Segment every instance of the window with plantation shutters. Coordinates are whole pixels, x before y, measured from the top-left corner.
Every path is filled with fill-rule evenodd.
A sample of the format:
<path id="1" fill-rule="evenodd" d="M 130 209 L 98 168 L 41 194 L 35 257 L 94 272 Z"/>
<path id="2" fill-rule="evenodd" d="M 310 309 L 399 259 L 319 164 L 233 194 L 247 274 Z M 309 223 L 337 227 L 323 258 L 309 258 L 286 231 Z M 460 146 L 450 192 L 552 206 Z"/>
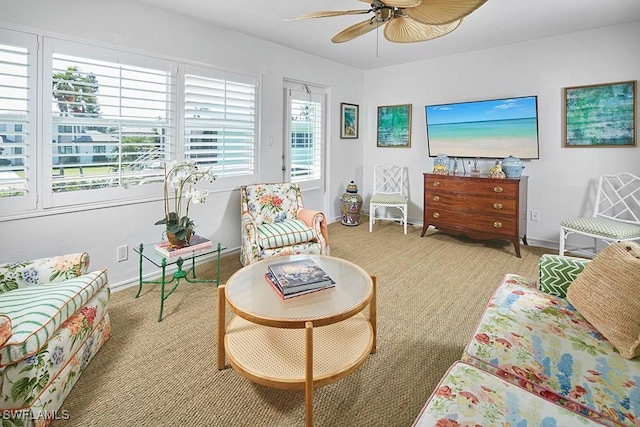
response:
<path id="1" fill-rule="evenodd" d="M 325 105 L 325 94 L 324 89 L 315 86 L 293 82 L 286 82 L 285 87 L 288 102 L 287 109 L 288 122 L 286 125 L 289 145 L 288 150 L 289 156 L 289 177 L 284 177 L 292 182 L 303 183 L 307 186 L 318 186 L 322 181 L 322 166 L 324 149 Z"/>
<path id="2" fill-rule="evenodd" d="M 89 205 L 104 206 L 157 200 L 162 194 L 164 164 L 173 160 L 189 160 L 211 169 L 217 178 L 230 178 L 224 183 L 232 188 L 255 180 L 258 90 L 259 78 L 135 52 L 40 34 L 0 28 L 0 217 L 19 215 L 32 211 L 85 209 Z M 222 182 L 218 181 L 210 187 L 221 188 Z"/>
<path id="3" fill-rule="evenodd" d="M 256 138 L 256 94 L 257 82 L 255 78 L 190 65 L 186 65 L 184 82 L 184 154 L 185 158 L 212 169 L 216 177 L 228 177 L 252 175 L 255 167 L 254 162 Z"/>
<path id="4" fill-rule="evenodd" d="M 322 130 L 322 116 L 321 103 L 313 100 L 297 100 L 293 99 L 291 103 L 291 181 L 295 182 L 312 179 L 320 179 L 320 162 Z"/>
<path id="5" fill-rule="evenodd" d="M 0 207 L 5 212 L 35 208 L 36 198 L 35 183 L 36 177 L 35 158 L 36 124 L 36 84 L 35 80 L 36 68 L 37 36 L 10 30 L 0 29 Z"/>
<path id="6" fill-rule="evenodd" d="M 83 194 L 83 199 L 89 201 L 136 197 L 140 186 L 161 181 L 163 164 L 171 158 L 173 144 L 171 112 L 174 107 L 175 65 L 167 61 L 95 47 L 52 39 L 47 45 L 51 50 L 51 85 L 49 89 L 51 110 L 51 149 L 50 182 L 52 206 L 73 203 L 78 197 L 63 194 L 93 190 L 109 190 L 96 193 L 93 197 Z"/>

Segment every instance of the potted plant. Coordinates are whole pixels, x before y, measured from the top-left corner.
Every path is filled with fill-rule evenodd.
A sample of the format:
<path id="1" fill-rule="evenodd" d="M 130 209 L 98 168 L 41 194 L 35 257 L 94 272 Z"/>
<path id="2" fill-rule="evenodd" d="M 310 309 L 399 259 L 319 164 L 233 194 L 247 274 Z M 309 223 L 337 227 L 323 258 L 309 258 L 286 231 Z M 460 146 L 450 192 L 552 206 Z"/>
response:
<path id="1" fill-rule="evenodd" d="M 195 225 L 188 215 L 191 202 L 195 204 L 205 203 L 209 190 L 196 188 L 198 183 L 204 181 L 213 182 L 216 178 L 210 169 L 200 169 L 196 164 L 189 161 L 178 162 L 174 161 L 164 165 L 164 204 L 165 216 L 154 224 L 157 225 L 165 225 L 167 238 L 171 246 L 176 248 L 188 246 Z M 173 206 L 169 203 L 173 197 Z"/>

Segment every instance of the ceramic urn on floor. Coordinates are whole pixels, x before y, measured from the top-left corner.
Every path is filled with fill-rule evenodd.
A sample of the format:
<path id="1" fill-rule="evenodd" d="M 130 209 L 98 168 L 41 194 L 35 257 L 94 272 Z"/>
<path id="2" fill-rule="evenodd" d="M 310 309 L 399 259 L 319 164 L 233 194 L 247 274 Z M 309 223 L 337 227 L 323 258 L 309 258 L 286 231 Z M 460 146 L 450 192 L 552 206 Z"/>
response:
<path id="1" fill-rule="evenodd" d="M 341 206 L 341 212 L 342 216 L 341 223 L 348 226 L 355 226 L 359 225 L 362 206 L 363 201 L 361 196 L 357 193 L 358 189 L 354 181 L 351 181 L 349 185 L 347 186 L 346 191 L 340 198 Z"/>

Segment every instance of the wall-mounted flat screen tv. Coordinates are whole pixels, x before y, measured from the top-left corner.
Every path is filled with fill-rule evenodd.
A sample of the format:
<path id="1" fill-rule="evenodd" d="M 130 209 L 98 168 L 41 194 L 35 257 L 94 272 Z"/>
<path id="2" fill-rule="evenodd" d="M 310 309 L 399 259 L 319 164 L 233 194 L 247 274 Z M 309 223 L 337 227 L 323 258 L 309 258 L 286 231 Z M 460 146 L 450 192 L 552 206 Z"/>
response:
<path id="1" fill-rule="evenodd" d="M 434 157 L 441 153 L 451 157 L 502 158 L 512 155 L 521 159 L 539 159 L 537 96 L 520 97 L 433 105 L 425 106 L 428 149 L 429 156 Z"/>

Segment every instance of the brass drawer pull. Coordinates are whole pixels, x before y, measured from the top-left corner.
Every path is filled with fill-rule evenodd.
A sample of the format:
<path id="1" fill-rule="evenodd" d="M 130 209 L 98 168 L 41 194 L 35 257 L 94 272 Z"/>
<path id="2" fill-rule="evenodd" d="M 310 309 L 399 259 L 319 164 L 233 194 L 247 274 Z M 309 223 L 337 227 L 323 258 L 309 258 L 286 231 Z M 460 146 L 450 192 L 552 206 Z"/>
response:
<path id="1" fill-rule="evenodd" d="M 440 186 L 440 182 L 439 181 L 435 181 L 434 183 L 433 181 L 433 186 L 436 187 Z"/>
<path id="2" fill-rule="evenodd" d="M 439 201 L 440 199 L 440 197 L 436 195 L 437 196 L 433 196 L 433 201 Z"/>
<path id="3" fill-rule="evenodd" d="M 503 192 L 503 188 L 501 187 L 497 187 L 499 186 L 493 188 L 493 190 L 494 192 L 499 193 Z"/>
<path id="4" fill-rule="evenodd" d="M 433 218 L 439 218 L 440 214 L 438 212 L 434 212 L 436 213 L 433 213 Z"/>
<path id="5" fill-rule="evenodd" d="M 500 203 L 494 203 L 493 206 L 494 209 L 498 209 L 499 210 L 503 208 L 503 205 Z"/>
<path id="6" fill-rule="evenodd" d="M 500 222 L 494 222 L 493 224 L 494 228 L 502 228 L 503 224 Z"/>

